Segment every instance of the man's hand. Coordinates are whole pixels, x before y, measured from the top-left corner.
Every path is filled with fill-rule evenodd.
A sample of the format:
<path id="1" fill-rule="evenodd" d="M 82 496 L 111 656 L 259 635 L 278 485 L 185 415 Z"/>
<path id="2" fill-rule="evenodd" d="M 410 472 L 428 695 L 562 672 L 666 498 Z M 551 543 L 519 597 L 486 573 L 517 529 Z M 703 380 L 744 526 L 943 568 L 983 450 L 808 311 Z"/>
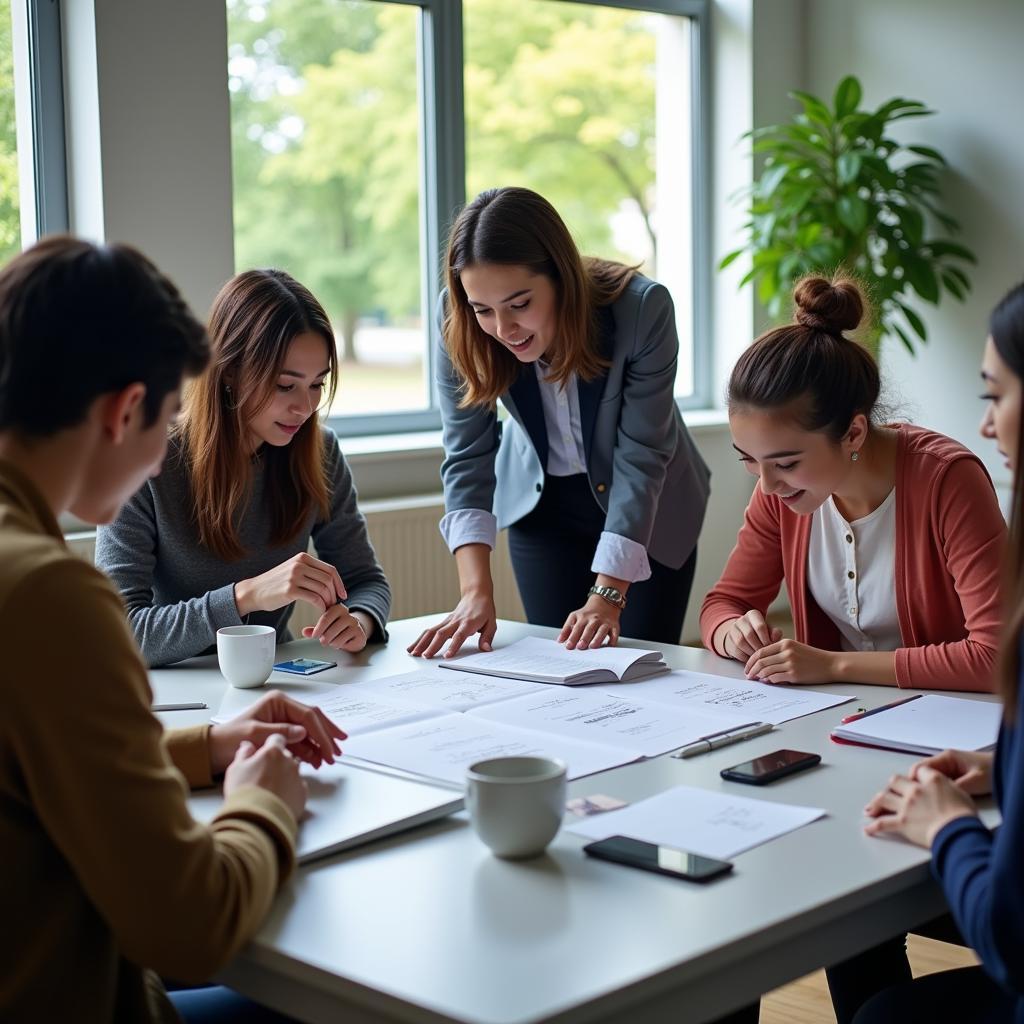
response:
<path id="1" fill-rule="evenodd" d="M 227 722 L 215 724 L 210 728 L 209 743 L 212 774 L 218 775 L 232 763 L 241 744 L 246 741 L 259 750 L 271 736 L 280 735 L 287 750 L 297 758 L 317 768 L 324 762 L 333 763 L 342 750 L 336 741 L 348 738 L 346 734 L 319 709 L 298 702 L 278 691 L 270 691 L 249 708 Z"/>

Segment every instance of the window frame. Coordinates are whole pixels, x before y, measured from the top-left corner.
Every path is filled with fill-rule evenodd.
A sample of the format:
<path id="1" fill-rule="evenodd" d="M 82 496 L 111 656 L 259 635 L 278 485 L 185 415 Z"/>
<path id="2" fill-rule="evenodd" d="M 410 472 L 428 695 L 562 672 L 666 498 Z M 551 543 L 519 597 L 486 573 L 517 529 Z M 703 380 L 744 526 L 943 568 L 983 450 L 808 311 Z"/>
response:
<path id="1" fill-rule="evenodd" d="M 15 51 L 15 77 L 22 247 L 26 248 L 44 235 L 69 231 L 69 215 L 65 129 L 61 11 L 59 0 L 27 0 L 23 3 L 12 2 L 12 39 Z"/>
<path id="2" fill-rule="evenodd" d="M 465 129 L 463 75 L 448 73 L 446 69 L 464 67 L 462 0 L 387 0 L 420 8 L 418 68 L 421 121 L 420 199 L 421 289 L 426 348 L 424 363 L 430 407 L 416 411 L 329 417 L 328 424 L 341 438 L 440 430 L 441 420 L 435 383 L 435 358 L 440 336 L 435 314 L 441 289 L 441 264 L 446 236 L 456 213 L 465 204 Z M 601 6 L 691 18 L 691 101 L 693 280 L 692 336 L 693 340 L 693 394 L 676 400 L 682 411 L 710 406 L 712 365 L 710 195 L 710 14 L 707 0 L 562 0 L 587 6 Z"/>

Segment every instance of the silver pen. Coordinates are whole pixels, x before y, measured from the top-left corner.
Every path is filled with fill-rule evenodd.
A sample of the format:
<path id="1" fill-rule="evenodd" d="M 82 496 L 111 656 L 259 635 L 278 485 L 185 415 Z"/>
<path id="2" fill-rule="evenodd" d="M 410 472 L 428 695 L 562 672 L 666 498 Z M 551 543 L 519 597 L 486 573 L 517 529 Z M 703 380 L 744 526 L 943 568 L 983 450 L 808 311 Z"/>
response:
<path id="1" fill-rule="evenodd" d="M 162 712 L 184 710 L 204 710 L 209 708 L 206 702 L 186 702 L 184 703 L 178 703 L 156 704 L 152 705 L 151 711 L 156 712 Z"/>
<path id="2" fill-rule="evenodd" d="M 704 753 L 751 738 L 757 737 L 773 731 L 774 727 L 772 723 L 756 723 L 734 731 L 726 732 L 692 743 L 671 754 L 674 758 L 687 758 Z"/>

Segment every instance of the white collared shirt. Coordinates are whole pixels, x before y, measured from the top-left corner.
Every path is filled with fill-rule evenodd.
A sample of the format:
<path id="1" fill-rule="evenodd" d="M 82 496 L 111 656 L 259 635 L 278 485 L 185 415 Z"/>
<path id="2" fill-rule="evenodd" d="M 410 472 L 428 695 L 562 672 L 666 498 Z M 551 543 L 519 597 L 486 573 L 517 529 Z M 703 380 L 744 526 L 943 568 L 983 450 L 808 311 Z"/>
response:
<path id="1" fill-rule="evenodd" d="M 812 516 L 807 569 L 809 594 L 839 629 L 842 649 L 849 651 L 892 651 L 904 646 L 898 619 L 895 590 L 895 487 L 878 508 L 866 516 L 851 523 L 840 514 L 831 496 Z"/>
<path id="2" fill-rule="evenodd" d="M 587 469 L 583 443 L 581 415 L 576 373 L 572 373 L 563 386 L 545 379 L 550 368 L 539 360 L 534 363 L 539 388 L 548 440 L 547 473 L 553 476 L 563 477 L 585 473 Z"/>
<path id="3" fill-rule="evenodd" d="M 563 387 L 545 379 L 549 368 L 538 360 L 535 366 L 548 441 L 547 474 L 564 477 L 587 472 L 577 379 L 573 373 Z M 646 580 L 652 575 L 646 547 L 629 538 L 604 530 L 597 544 L 591 571 L 631 582 Z M 446 513 L 439 525 L 445 541 L 452 552 L 462 545 L 482 542 L 493 549 L 496 541 L 497 522 L 490 510 L 462 509 Z"/>

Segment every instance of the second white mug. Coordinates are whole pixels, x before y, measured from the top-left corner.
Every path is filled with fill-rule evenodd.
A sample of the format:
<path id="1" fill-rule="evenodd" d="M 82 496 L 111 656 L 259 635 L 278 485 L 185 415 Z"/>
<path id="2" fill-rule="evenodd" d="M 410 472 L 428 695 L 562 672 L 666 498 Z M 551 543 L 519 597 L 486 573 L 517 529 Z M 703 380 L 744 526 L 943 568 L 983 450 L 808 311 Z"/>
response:
<path id="1" fill-rule="evenodd" d="M 490 759 L 474 763 L 466 771 L 466 802 L 473 828 L 484 843 L 498 856 L 512 860 L 541 854 L 558 831 L 564 814 L 567 770 L 565 762 L 552 758 L 528 756 L 514 756 Z"/>

